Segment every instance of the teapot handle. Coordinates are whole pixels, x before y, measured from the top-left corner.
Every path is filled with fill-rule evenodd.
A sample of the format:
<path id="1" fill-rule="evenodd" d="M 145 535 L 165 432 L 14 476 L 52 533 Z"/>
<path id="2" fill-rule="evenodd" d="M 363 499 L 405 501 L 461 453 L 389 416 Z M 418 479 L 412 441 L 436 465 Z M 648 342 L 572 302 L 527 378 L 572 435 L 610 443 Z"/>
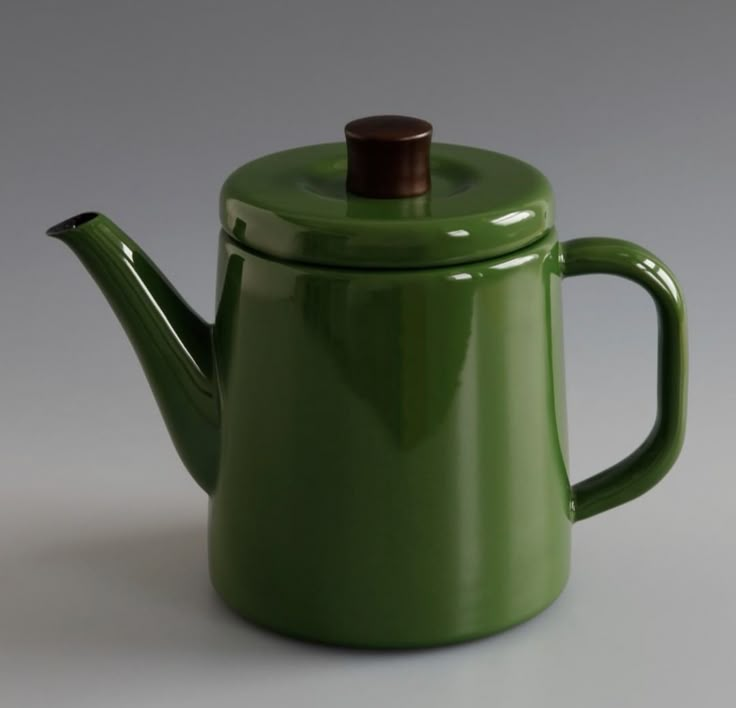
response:
<path id="1" fill-rule="evenodd" d="M 573 520 L 578 521 L 590 517 L 636 498 L 650 489 L 663 478 L 673 465 L 682 447 L 685 428 L 687 388 L 687 341 L 685 308 L 681 291 L 673 274 L 659 259 L 642 247 L 627 241 L 605 238 L 581 238 L 561 244 L 560 263 L 563 277 L 600 273 L 624 277 L 642 286 L 653 298 L 657 310 L 659 334 L 658 375 L 658 408 L 654 426 L 645 441 L 626 458 L 605 470 L 573 486 Z"/>

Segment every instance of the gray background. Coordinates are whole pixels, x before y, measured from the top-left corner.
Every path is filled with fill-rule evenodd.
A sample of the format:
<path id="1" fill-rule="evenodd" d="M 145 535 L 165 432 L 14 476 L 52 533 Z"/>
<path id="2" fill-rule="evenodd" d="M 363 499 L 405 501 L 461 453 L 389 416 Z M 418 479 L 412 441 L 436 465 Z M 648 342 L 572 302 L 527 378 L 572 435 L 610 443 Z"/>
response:
<path id="1" fill-rule="evenodd" d="M 69 2 L 6 2 L 0 6 L 0 330 L 2 334 L 0 378 L 0 703 L 5 706 L 277 705 L 282 706 L 466 705 L 517 706 L 725 705 L 733 697 L 736 621 L 736 480 L 733 467 L 736 337 L 733 329 L 736 165 L 736 11 L 732 2 L 398 2 Z M 305 143 L 338 140 L 347 119 L 377 112 L 415 113 L 434 122 L 437 139 L 502 150 L 533 162 L 549 176 L 557 193 L 560 236 L 611 235 L 638 241 L 660 255 L 678 273 L 688 301 L 691 329 L 690 425 L 684 452 L 671 476 L 644 498 L 575 527 L 572 581 L 559 601 L 540 617 L 503 635 L 459 647 L 401 654 L 368 653 L 313 647 L 260 632 L 224 611 L 208 586 L 205 555 L 206 500 L 182 470 L 129 345 L 103 299 L 71 253 L 42 235 L 47 226 L 86 208 L 105 211 L 139 240 L 194 306 L 207 317 L 213 315 L 218 188 L 230 169 L 267 152 Z M 592 277 L 565 283 L 566 344 L 573 480 L 581 479 L 629 453 L 647 433 L 654 416 L 656 327 L 654 309 L 643 291 L 615 278 Z"/>

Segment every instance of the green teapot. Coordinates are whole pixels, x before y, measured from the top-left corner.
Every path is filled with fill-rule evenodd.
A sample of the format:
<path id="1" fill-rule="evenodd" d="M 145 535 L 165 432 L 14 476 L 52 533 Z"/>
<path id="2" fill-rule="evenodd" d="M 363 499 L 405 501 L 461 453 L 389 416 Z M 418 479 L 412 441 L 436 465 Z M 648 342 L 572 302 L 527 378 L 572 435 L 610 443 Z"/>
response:
<path id="1" fill-rule="evenodd" d="M 253 622 L 291 636 L 334 644 L 369 647 L 417 647 L 457 642 L 497 632 L 537 614 L 560 594 L 568 578 L 571 524 L 633 499 L 654 486 L 674 464 L 684 437 L 687 363 L 685 311 L 681 292 L 671 271 L 646 249 L 625 241 L 595 237 L 559 243 L 554 226 L 552 189 L 535 167 L 501 153 L 432 141 L 428 122 L 403 116 L 373 116 L 348 123 L 345 141 L 291 149 L 254 160 L 231 173 L 221 190 L 216 317 L 212 325 L 194 313 L 140 248 L 103 214 L 86 212 L 50 228 L 48 234 L 68 244 L 100 286 L 133 343 L 183 463 L 210 498 L 209 553 L 211 582 L 227 605 Z M 655 300 L 659 325 L 658 416 L 649 437 L 623 461 L 573 486 L 568 477 L 560 286 L 563 278 L 592 273 L 616 274 L 640 284 Z"/>

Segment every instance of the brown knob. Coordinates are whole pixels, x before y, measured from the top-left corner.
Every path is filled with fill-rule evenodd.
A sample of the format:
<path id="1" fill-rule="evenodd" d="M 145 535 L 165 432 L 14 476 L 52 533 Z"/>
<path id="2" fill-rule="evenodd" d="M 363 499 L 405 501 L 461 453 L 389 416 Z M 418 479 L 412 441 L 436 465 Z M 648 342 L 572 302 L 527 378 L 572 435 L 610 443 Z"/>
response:
<path id="1" fill-rule="evenodd" d="M 417 118 L 394 115 L 378 115 L 350 121 L 345 127 L 348 161 L 346 188 L 351 193 L 368 198 L 396 198 L 418 196 L 428 191 L 430 187 L 429 155 L 432 130 L 432 124 Z"/>

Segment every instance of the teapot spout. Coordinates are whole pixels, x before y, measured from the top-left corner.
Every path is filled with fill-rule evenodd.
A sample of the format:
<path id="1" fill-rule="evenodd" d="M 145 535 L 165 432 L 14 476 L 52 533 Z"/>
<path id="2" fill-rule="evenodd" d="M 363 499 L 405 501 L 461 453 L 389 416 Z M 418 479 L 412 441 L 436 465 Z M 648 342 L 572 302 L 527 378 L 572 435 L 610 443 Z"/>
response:
<path id="1" fill-rule="evenodd" d="M 51 227 L 46 233 L 64 242 L 73 250 L 104 293 L 126 332 L 139 358 L 178 453 L 197 483 L 210 495 L 214 491 L 219 457 L 219 400 L 213 349 L 212 326 L 204 321 L 193 311 L 136 243 L 105 216 L 94 212 L 85 212 Z"/>

